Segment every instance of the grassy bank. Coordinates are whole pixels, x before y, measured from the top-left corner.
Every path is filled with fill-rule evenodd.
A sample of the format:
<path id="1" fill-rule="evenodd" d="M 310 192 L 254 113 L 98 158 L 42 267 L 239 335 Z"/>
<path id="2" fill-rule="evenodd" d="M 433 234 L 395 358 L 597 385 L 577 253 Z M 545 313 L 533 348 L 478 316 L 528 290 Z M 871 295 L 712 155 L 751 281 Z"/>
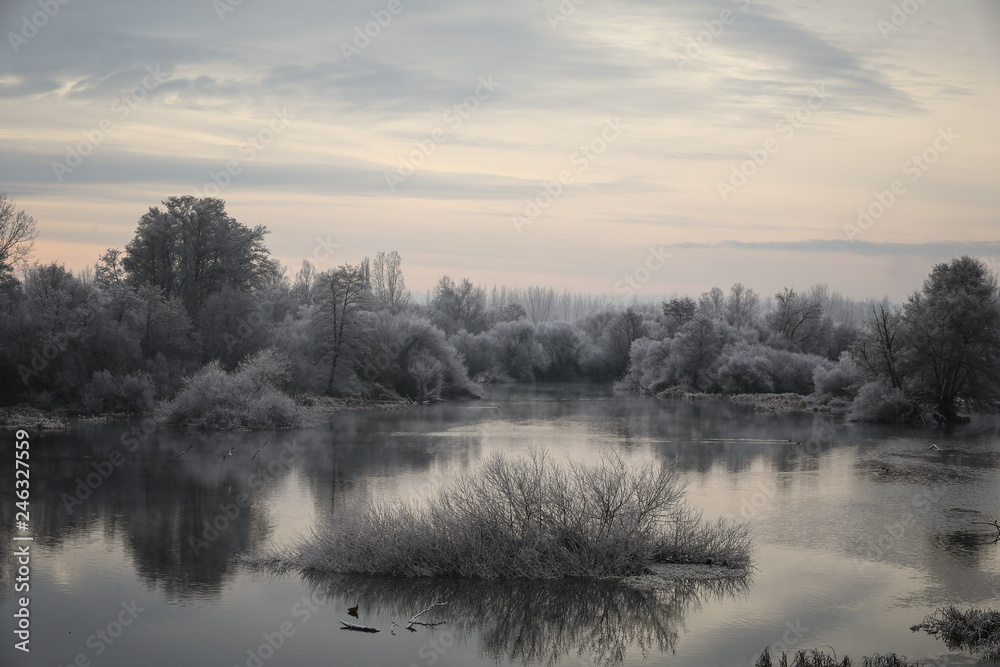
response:
<path id="1" fill-rule="evenodd" d="M 964 612 L 953 606 L 939 609 L 932 615 L 926 617 L 922 623 L 912 626 L 911 631 L 922 630 L 943 640 L 949 649 L 967 650 L 975 654 L 981 654 L 983 660 L 1000 661 L 1000 611 L 989 609 L 985 610 L 971 609 Z"/>
<path id="2" fill-rule="evenodd" d="M 920 663 L 908 661 L 905 657 L 898 656 L 893 653 L 882 655 L 876 654 L 870 657 L 866 656 L 861 658 L 859 662 L 855 664 L 848 655 L 838 661 L 835 655 L 830 655 L 818 650 L 800 650 L 795 652 L 790 659 L 784 652 L 779 656 L 775 656 L 773 661 L 768 649 L 765 649 L 755 664 L 755 667 L 851 667 L 856 664 L 860 667 L 918 667 Z"/>
<path id="3" fill-rule="evenodd" d="M 243 562 L 318 571 L 399 576 L 453 576 L 553 578 L 570 576 L 599 577 L 643 574 L 653 563 L 706 563 L 737 568 L 750 567 L 751 540 L 747 526 L 725 521 L 707 522 L 685 502 L 683 486 L 672 468 L 651 464 L 633 469 L 617 454 L 606 454 L 598 465 L 558 465 L 543 453 L 535 453 L 517 460 L 500 454 L 491 455 L 477 473 L 466 476 L 425 503 L 376 504 L 338 515 L 333 522 L 315 530 L 309 539 L 286 552 L 243 556 Z"/>

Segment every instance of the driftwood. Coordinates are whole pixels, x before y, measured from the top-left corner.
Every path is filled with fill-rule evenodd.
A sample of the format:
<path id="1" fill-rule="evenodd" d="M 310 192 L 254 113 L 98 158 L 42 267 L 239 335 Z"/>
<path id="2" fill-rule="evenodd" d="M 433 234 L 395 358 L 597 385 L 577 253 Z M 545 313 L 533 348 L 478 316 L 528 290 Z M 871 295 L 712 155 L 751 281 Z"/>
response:
<path id="1" fill-rule="evenodd" d="M 378 628 L 350 623 L 349 623 L 342 620 L 339 622 L 343 625 L 342 629 L 374 633 L 381 632 Z"/>

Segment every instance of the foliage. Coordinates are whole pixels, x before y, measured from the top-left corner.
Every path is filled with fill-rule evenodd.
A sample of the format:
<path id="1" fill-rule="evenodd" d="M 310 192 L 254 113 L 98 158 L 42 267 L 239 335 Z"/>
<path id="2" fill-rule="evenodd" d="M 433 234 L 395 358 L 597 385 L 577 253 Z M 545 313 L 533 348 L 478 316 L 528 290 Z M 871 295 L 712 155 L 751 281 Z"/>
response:
<path id="1" fill-rule="evenodd" d="M 967 650 L 973 653 L 981 654 L 984 661 L 1000 660 L 1000 611 L 989 609 L 985 610 L 971 609 L 964 612 L 953 606 L 937 609 L 935 613 L 926 617 L 922 623 L 910 627 L 913 632 L 923 630 L 943 640 L 949 649 Z"/>
<path id="2" fill-rule="evenodd" d="M 405 284 L 405 280 L 401 268 L 401 257 L 397 251 L 392 251 L 388 253 L 378 252 L 371 266 L 371 288 L 374 301 L 377 307 L 386 308 L 394 312 L 399 312 L 407 308 L 411 302 L 411 295 Z"/>
<path id="3" fill-rule="evenodd" d="M 228 373 L 215 361 L 209 363 L 196 373 L 184 380 L 182 389 L 174 399 L 164 404 L 161 409 L 165 422 L 200 428 L 233 430 L 288 427 L 299 425 L 299 415 L 294 401 L 280 389 L 288 374 L 288 361 L 271 348 L 261 351 L 240 364 L 235 371 Z"/>
<path id="4" fill-rule="evenodd" d="M 155 404 L 155 391 L 151 376 L 147 373 L 138 372 L 121 375 L 111 373 L 107 371 L 94 372 L 92 379 L 83 389 L 81 401 L 83 411 L 93 414 L 99 414 L 107 412 L 122 413 L 145 413 L 151 411 Z"/>
<path id="5" fill-rule="evenodd" d="M 463 329 L 472 333 L 479 333 L 486 329 L 485 292 L 465 278 L 458 286 L 447 276 L 443 276 L 434 290 L 434 295 L 430 305 L 431 320 L 447 334 L 452 334 Z"/>
<path id="6" fill-rule="evenodd" d="M 554 578 L 578 576 L 616 576 L 642 573 L 650 563 L 667 561 L 724 563 L 734 568 L 750 565 L 751 544 L 746 527 L 728 523 L 706 524 L 685 504 L 683 488 L 674 469 L 650 464 L 634 469 L 616 454 L 606 454 L 599 465 L 570 464 L 561 468 L 543 453 L 535 452 L 523 459 L 512 459 L 498 453 L 488 458 L 477 473 L 463 478 L 424 504 L 377 504 L 340 514 L 300 546 L 290 564 L 305 570 L 408 576 L 453 576 Z"/>
<path id="7" fill-rule="evenodd" d="M 36 220 L 23 210 L 17 210 L 14 202 L 8 198 L 5 193 L 0 193 L 0 276 L 9 277 L 16 266 L 26 262 L 33 252 L 34 248 L 34 242 L 38 234 Z"/>
<path id="8" fill-rule="evenodd" d="M 267 230 L 262 226 L 250 228 L 240 223 L 226 213 L 223 200 L 217 198 L 169 197 L 162 202 L 164 208 L 152 207 L 140 219 L 134 238 L 127 246 L 121 264 L 133 285 L 152 285 L 161 290 L 165 298 L 181 298 L 190 317 L 197 319 L 208 296 L 228 287 L 238 291 L 248 291 L 261 286 L 273 278 L 278 266 L 269 258 L 264 241 Z"/>
<path id="9" fill-rule="evenodd" d="M 478 387 L 470 381 L 460 354 L 442 332 L 424 317 L 410 313 L 393 314 L 389 310 L 366 314 L 366 329 L 370 332 L 364 349 L 357 361 L 356 372 L 367 393 L 377 398 L 392 398 L 403 397 L 420 401 L 477 396 Z"/>
<path id="10" fill-rule="evenodd" d="M 921 410 L 919 405 L 902 390 L 877 380 L 862 385 L 851 405 L 848 420 L 857 421 L 899 423 L 909 423 L 920 417 Z"/>
<path id="11" fill-rule="evenodd" d="M 939 419 L 947 423 L 961 422 L 960 409 L 1000 412 L 1000 298 L 996 279 L 982 261 L 966 256 L 935 266 L 921 291 L 912 295 L 900 310 L 877 309 L 850 350 L 866 379 L 885 384 L 898 391 L 890 397 L 890 404 L 899 404 L 899 394 L 903 394 L 937 413 Z M 873 410 L 865 409 L 858 414 L 871 415 Z M 886 414 L 892 418 L 895 413 L 890 410 Z"/>
<path id="12" fill-rule="evenodd" d="M 790 663 L 787 655 L 783 652 L 777 659 L 777 667 L 850 667 L 854 664 L 846 654 L 843 659 L 838 662 L 835 655 L 831 656 L 817 649 L 802 649 L 795 652 Z M 884 655 L 875 654 L 861 659 L 860 667 L 918 667 L 919 662 L 910 662 L 903 656 L 898 656 L 892 652 Z M 755 667 L 772 667 L 773 664 L 769 649 L 766 647 L 755 663 Z"/>

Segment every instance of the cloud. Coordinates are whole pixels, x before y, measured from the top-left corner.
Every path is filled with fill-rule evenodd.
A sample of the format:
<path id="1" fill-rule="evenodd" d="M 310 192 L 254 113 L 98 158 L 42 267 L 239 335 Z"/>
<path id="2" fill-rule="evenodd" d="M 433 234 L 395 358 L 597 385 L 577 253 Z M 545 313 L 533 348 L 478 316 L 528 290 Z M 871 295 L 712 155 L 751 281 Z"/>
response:
<path id="1" fill-rule="evenodd" d="M 709 243 L 684 242 L 671 245 L 671 247 L 693 249 L 735 249 L 751 251 L 782 251 L 800 253 L 842 253 L 868 256 L 901 257 L 951 257 L 964 255 L 979 256 L 1000 253 L 1000 242 L 957 242 L 953 241 L 929 243 L 905 243 L 829 240 L 746 242 L 731 240 Z"/>

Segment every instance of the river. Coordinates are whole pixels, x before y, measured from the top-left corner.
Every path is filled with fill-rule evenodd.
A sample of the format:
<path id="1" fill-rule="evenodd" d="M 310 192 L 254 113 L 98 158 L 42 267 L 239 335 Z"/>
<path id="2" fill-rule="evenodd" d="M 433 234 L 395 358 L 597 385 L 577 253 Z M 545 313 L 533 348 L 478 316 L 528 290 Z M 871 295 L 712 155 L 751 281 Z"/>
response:
<path id="1" fill-rule="evenodd" d="M 665 401 L 587 386 L 490 387 L 484 400 L 392 411 L 336 413 L 327 428 L 250 433 L 195 433 L 136 418 L 105 423 L 75 422 L 71 431 L 30 431 L 30 529 L 14 531 L 14 494 L 4 491 L 0 516 L 0 613 L 5 620 L 0 662 L 4 665 L 284 666 L 325 665 L 422 667 L 511 664 L 750 665 L 764 646 L 792 649 L 831 645 L 839 655 L 894 651 L 915 659 L 948 652 L 940 641 L 908 628 L 941 605 L 1000 607 L 1000 550 L 991 527 L 970 523 L 999 519 L 1000 422 L 984 417 L 953 431 L 850 424 L 823 413 L 755 414 L 750 407 L 724 402 Z M 233 558 L 239 553 L 289 545 L 341 509 L 374 499 L 419 498 L 475 467 L 491 452 L 523 453 L 530 448 L 547 450 L 556 460 L 596 461 L 608 448 L 635 462 L 666 460 L 680 469 L 691 501 L 709 517 L 732 516 L 752 524 L 757 569 L 746 579 L 727 582 L 682 582 L 664 591 L 638 591 L 605 581 L 497 582 L 316 577 L 248 571 Z M 11 537 L 30 533 L 30 593 L 15 593 L 15 551 L 27 543 Z M 14 616 L 23 595 L 30 595 L 30 655 L 15 649 Z M 14 489 L 13 433 L 4 433 L 3 484 Z M 449 602 L 420 618 L 440 625 L 404 627 L 410 617 L 438 600 Z M 339 630 L 340 619 L 381 628 L 377 635 Z M 948 665 L 975 664 L 974 659 L 956 652 L 948 655 Z M 346 612 L 358 604 L 357 620 Z"/>

